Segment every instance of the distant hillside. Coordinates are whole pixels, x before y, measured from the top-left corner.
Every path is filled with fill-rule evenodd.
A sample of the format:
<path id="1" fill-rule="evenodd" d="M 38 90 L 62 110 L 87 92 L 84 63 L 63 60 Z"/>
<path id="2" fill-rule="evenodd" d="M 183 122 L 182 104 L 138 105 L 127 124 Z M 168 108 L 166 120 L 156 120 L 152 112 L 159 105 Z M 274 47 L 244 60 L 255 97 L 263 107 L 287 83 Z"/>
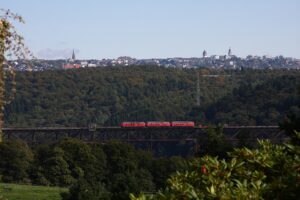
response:
<path id="1" fill-rule="evenodd" d="M 298 106 L 300 105 L 300 74 L 296 74 L 294 75 L 283 75 L 276 77 L 269 77 L 264 80 L 258 80 L 255 82 L 250 81 L 241 83 L 238 88 L 234 89 L 232 95 L 228 95 L 220 99 L 215 103 L 204 110 L 206 111 L 207 120 L 217 123 L 224 123 L 234 125 L 275 125 L 283 119 L 283 114 L 287 112 L 299 110 Z"/>
<path id="2" fill-rule="evenodd" d="M 300 73 L 296 71 L 269 70 L 223 71 L 216 71 L 189 69 L 167 68 L 152 66 L 141 66 L 137 67 L 113 67 L 58 71 L 49 71 L 30 73 L 17 73 L 17 95 L 13 102 L 5 107 L 5 126 L 85 126 L 90 123 L 96 123 L 100 125 L 117 125 L 120 121 L 131 120 L 195 120 L 204 123 L 212 123 L 221 122 L 231 124 L 276 124 L 282 118 L 284 113 L 299 102 L 296 93 L 299 82 Z M 200 75 L 200 93 L 201 107 L 196 106 L 197 88 L 197 75 L 199 71 Z M 202 75 L 219 73 L 228 75 L 211 77 Z"/>

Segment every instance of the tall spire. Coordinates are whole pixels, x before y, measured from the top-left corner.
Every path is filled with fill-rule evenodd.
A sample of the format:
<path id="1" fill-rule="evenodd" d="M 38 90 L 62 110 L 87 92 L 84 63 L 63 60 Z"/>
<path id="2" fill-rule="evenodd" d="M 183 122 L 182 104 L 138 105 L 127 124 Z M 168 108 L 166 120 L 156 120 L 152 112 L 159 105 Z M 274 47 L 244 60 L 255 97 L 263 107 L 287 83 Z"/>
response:
<path id="1" fill-rule="evenodd" d="M 230 48 L 229 46 L 228 55 L 228 56 L 232 56 L 231 46 Z"/>
<path id="2" fill-rule="evenodd" d="M 72 55 L 72 60 L 75 60 L 76 59 L 74 49 Z"/>
<path id="3" fill-rule="evenodd" d="M 203 58 L 207 57 L 207 53 L 205 49 L 203 52 Z"/>

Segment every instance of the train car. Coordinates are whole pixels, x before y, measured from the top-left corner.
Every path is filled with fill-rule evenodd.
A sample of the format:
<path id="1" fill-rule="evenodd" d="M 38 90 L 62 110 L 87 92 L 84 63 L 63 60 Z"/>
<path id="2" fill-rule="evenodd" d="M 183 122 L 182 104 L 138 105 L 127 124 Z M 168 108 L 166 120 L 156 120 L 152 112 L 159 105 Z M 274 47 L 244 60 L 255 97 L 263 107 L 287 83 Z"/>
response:
<path id="1" fill-rule="evenodd" d="M 145 127 L 146 125 L 146 123 L 144 122 L 123 122 L 119 125 L 122 127 Z"/>
<path id="2" fill-rule="evenodd" d="M 197 126 L 200 128 L 206 129 L 210 127 L 209 126 L 200 124 Z"/>
<path id="3" fill-rule="evenodd" d="M 171 125 L 171 123 L 170 122 L 156 121 L 149 121 L 151 122 L 147 122 L 146 125 L 148 127 L 170 127 Z"/>
<path id="4" fill-rule="evenodd" d="M 171 126 L 174 127 L 195 127 L 195 122 L 191 121 L 173 121 L 172 123 L 171 121 Z"/>

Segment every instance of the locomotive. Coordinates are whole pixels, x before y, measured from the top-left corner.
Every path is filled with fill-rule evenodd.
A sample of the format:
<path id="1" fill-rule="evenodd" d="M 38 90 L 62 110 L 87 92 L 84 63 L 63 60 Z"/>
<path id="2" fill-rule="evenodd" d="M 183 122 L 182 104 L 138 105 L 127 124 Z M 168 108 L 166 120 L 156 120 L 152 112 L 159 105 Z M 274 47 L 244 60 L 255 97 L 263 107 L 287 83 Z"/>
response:
<path id="1" fill-rule="evenodd" d="M 129 127 L 196 127 L 195 122 L 191 121 L 174 121 L 170 122 L 164 121 L 150 121 L 146 122 L 123 122 L 119 125 L 124 128 Z M 200 125 L 197 127 L 203 128 L 207 128 L 207 126 Z"/>

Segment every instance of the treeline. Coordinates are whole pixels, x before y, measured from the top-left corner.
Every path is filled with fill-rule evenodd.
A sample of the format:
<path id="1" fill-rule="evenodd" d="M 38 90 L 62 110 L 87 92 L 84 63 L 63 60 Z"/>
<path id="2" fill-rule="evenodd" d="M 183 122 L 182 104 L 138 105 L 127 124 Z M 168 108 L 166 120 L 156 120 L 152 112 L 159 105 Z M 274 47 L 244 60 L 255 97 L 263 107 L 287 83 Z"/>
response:
<path id="1" fill-rule="evenodd" d="M 253 150 L 246 148 L 235 149 L 231 152 L 227 152 L 229 158 L 225 159 L 221 159 L 217 157 L 207 156 L 194 159 L 190 162 L 189 169 L 184 172 L 179 172 L 172 176 L 168 181 L 167 187 L 163 190 L 151 195 L 142 193 L 136 196 L 133 194 L 129 195 L 131 200 L 162 200 L 185 199 L 191 200 L 197 199 L 201 200 L 212 199 L 231 199 L 235 200 L 246 199 L 252 200 L 263 199 L 276 199 L 280 200 L 299 199 L 300 193 L 300 184 L 299 180 L 300 176 L 299 172 L 300 154 L 300 146 L 294 143 L 299 143 L 300 137 L 300 132 L 295 132 L 294 142 L 277 145 L 272 144 L 268 141 L 260 141 L 258 148 Z"/>
<path id="2" fill-rule="evenodd" d="M 95 123 L 99 125 L 118 125 L 121 121 L 174 120 L 193 120 L 204 124 L 217 123 L 248 125 L 275 125 L 281 120 L 286 112 L 294 108 L 299 102 L 296 89 L 300 79 L 299 71 L 271 70 L 216 71 L 203 68 L 199 69 L 188 69 L 168 68 L 152 66 L 131 66 L 129 67 L 113 67 L 59 71 L 48 71 L 32 73 L 17 73 L 16 79 L 17 83 L 17 91 L 16 96 L 12 103 L 5 106 L 5 126 L 86 126 L 91 123 Z M 200 108 L 197 104 L 197 76 L 200 75 L 199 83 L 200 97 Z M 224 76 L 206 76 L 215 74 Z"/>
<path id="3" fill-rule="evenodd" d="M 142 193 L 138 195 L 130 194 L 130 200 L 155 200 L 178 199 L 274 199 L 298 199 L 300 195 L 300 170 L 299 166 L 300 160 L 300 117 L 299 113 L 290 112 L 280 126 L 291 139 L 283 144 L 276 145 L 266 140 L 261 140 L 256 148 L 251 149 L 243 145 L 239 148 L 231 149 L 226 148 L 226 143 L 219 143 L 225 140 L 216 140 L 215 147 L 223 147 L 223 151 L 227 154 L 225 160 L 220 153 L 223 152 L 212 148 L 213 152 L 206 151 L 207 155 L 192 159 L 191 160 L 186 171 L 177 173 L 168 179 L 166 188 L 152 195 Z M 213 136 L 210 132 L 209 137 Z"/>
<path id="4" fill-rule="evenodd" d="M 265 141 L 255 148 L 242 143 L 234 150 L 232 144 L 225 140 L 221 128 L 208 129 L 206 141 L 200 136 L 198 143 L 205 142 L 196 156 L 191 158 L 173 157 L 168 158 L 154 157 L 151 153 L 146 151 L 136 150 L 129 144 L 111 141 L 104 144 L 96 143 L 87 144 L 75 139 L 64 139 L 57 143 L 41 145 L 30 147 L 22 141 L 10 140 L 0 144 L 0 182 L 67 187 L 70 191 L 61 194 L 63 200 L 93 200 L 99 199 L 110 200 L 135 199 L 139 200 L 146 199 L 194 199 L 197 195 L 201 200 L 211 196 L 217 198 L 225 196 L 229 199 L 244 199 L 251 195 L 251 199 L 259 199 L 256 197 L 266 197 L 266 199 L 292 199 L 299 194 L 299 144 L 300 139 L 299 116 L 291 115 L 280 125 L 291 139 L 289 144 L 278 146 Z M 155 194 L 155 196 L 149 195 L 145 196 L 142 194 Z M 133 196 L 141 194 L 137 199 Z"/>
<path id="5" fill-rule="evenodd" d="M 70 187 L 70 193 L 62 194 L 65 199 L 93 199 L 94 196 L 97 199 L 128 199 L 129 193 L 150 192 L 158 191 L 157 189 L 165 187 L 167 178 L 176 171 L 183 171 L 187 168 L 186 161 L 182 158 L 178 157 L 164 158 L 154 158 L 150 152 L 136 150 L 131 146 L 124 143 L 111 142 L 106 144 L 86 144 L 80 141 L 69 139 L 54 144 L 38 146 L 31 148 L 25 143 L 21 141 L 8 141 L 0 144 L 0 182 L 12 183 L 16 183 Z"/>
<path id="6" fill-rule="evenodd" d="M 299 112 L 300 110 L 297 106 L 300 105 L 300 92 L 298 92 L 300 84 L 300 74 L 296 75 L 284 75 L 276 77 L 270 77 L 266 76 L 266 80 L 242 81 L 238 87 L 234 89 L 231 95 L 228 95 L 220 99 L 215 103 L 207 107 L 205 111 L 208 121 L 213 121 L 216 123 L 221 123 L 233 125 L 275 125 L 281 121 L 282 121 L 286 113 L 293 112 Z"/>
<path id="7" fill-rule="evenodd" d="M 244 143 L 242 137 L 238 145 L 241 149 L 236 148 L 224 138 L 221 127 L 207 129 L 207 134 L 198 138 L 201 149 L 194 157 L 188 158 L 175 157 L 165 158 L 155 157 L 147 151 L 136 150 L 128 144 L 111 141 L 104 144 L 98 143 L 87 144 L 75 139 L 64 139 L 57 143 L 41 145 L 30 147 L 25 143 L 21 141 L 8 140 L 0 144 L 0 182 L 69 187 L 69 192 L 61 194 L 63 200 L 92 200 L 100 199 L 111 200 L 134 199 L 139 200 L 150 199 L 193 199 L 197 196 L 201 199 L 209 198 L 218 199 L 222 197 L 229 199 L 244 199 L 248 197 L 252 199 L 295 199 L 299 194 L 299 190 L 300 120 L 299 113 L 291 113 L 280 125 L 290 139 L 289 144 L 278 146 L 265 141 L 260 143 L 259 148 Z M 155 196 L 142 195 L 151 193 Z M 136 198 L 137 194 L 142 194 Z"/>

